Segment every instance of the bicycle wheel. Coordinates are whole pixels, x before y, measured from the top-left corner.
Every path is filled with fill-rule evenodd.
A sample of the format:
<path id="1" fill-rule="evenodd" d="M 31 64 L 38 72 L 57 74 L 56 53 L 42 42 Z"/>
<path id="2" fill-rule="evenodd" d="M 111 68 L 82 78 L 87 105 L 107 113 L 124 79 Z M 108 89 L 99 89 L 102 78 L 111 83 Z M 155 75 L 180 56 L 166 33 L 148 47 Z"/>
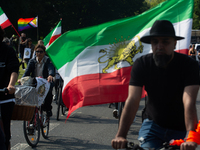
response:
<path id="1" fill-rule="evenodd" d="M 40 137 L 40 123 L 38 110 L 36 107 L 35 113 L 31 121 L 24 121 L 23 124 L 23 129 L 26 142 L 32 147 L 34 147 L 38 144 Z"/>
<path id="2" fill-rule="evenodd" d="M 57 106 L 58 104 L 57 111 L 57 120 L 59 120 L 60 110 L 62 98 L 62 89 L 63 88 L 59 87 L 58 96 L 58 102 Z"/>
<path id="3" fill-rule="evenodd" d="M 118 108 L 119 106 L 118 113 L 118 124 L 119 124 L 121 117 L 122 111 L 124 107 L 125 102 L 121 102 L 117 105 L 119 105 Z"/>
<path id="4" fill-rule="evenodd" d="M 49 129 L 50 123 L 49 125 L 50 121 L 50 119 L 51 118 L 47 117 L 47 115 L 46 111 L 42 111 L 41 109 L 41 122 L 40 126 L 41 124 L 41 129 L 43 138 L 47 139 L 49 134 Z"/>

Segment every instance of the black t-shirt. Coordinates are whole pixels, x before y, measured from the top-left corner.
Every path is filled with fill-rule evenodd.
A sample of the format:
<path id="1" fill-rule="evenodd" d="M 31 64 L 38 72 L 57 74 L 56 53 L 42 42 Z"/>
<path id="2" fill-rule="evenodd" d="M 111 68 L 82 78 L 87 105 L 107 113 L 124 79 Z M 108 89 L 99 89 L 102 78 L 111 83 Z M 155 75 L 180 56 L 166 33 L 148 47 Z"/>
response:
<path id="1" fill-rule="evenodd" d="M 2 89 L 8 86 L 10 79 L 11 74 L 14 72 L 18 73 L 19 67 L 19 62 L 15 52 L 13 48 L 8 46 L 4 43 L 2 43 L 4 42 L 0 43 L 0 89 Z M 6 99 L 14 98 L 14 94 L 10 94 L 6 95 L 4 93 L 0 92 L 0 101 L 3 100 L 8 100 Z"/>
<path id="2" fill-rule="evenodd" d="M 145 112 L 147 118 L 153 121 L 162 127 L 177 130 L 185 130 L 184 112 L 183 103 L 183 92 L 185 87 L 191 85 L 199 85 L 199 75 L 198 62 L 190 58 L 186 55 L 174 52 L 174 57 L 171 61 L 166 68 L 160 68 L 155 65 L 153 58 L 153 54 L 148 54 L 141 57 L 136 60 L 132 68 L 131 74 L 130 85 L 138 86 L 142 86 L 144 85 L 148 95 L 148 99 Z"/>

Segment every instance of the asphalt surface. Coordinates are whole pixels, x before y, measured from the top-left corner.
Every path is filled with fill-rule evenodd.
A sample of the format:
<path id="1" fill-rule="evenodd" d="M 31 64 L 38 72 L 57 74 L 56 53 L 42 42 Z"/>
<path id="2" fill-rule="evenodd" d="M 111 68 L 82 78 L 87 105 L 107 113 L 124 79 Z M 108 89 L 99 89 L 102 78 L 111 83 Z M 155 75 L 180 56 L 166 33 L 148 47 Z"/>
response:
<path id="1" fill-rule="evenodd" d="M 111 145 L 111 141 L 114 137 L 117 131 L 118 127 L 118 120 L 113 117 L 112 112 L 114 108 L 114 105 L 112 105 L 112 108 L 108 108 L 108 104 L 92 106 L 83 107 L 79 109 L 72 113 L 68 120 L 66 122 L 66 116 L 61 116 L 60 122 L 56 120 L 56 113 L 57 105 L 53 102 L 53 115 L 51 119 L 49 139 L 45 139 L 41 136 L 38 144 L 36 148 L 31 148 L 26 142 L 23 134 L 22 121 L 12 121 L 11 132 L 12 132 L 11 147 L 12 150 L 29 150 L 33 149 L 40 150 L 70 150 L 89 149 L 93 150 L 98 149 L 96 150 L 103 149 L 112 149 Z M 144 99 L 142 99 L 140 103 L 139 109 L 137 113 L 135 122 L 131 126 L 127 138 L 128 140 L 133 142 L 137 144 L 138 143 L 137 139 L 142 120 L 141 119 L 141 112 L 144 107 Z M 200 121 L 200 91 L 197 98 L 197 106 L 198 118 Z M 200 150 L 200 146 L 196 149 Z"/>

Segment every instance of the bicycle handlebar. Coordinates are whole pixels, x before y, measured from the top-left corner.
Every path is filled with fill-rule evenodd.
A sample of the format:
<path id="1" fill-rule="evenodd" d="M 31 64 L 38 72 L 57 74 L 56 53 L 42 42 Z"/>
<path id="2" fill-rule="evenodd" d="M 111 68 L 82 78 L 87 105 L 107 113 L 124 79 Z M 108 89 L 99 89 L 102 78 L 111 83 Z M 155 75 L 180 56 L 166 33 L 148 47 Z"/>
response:
<path id="1" fill-rule="evenodd" d="M 180 150 L 180 146 L 173 146 L 168 144 L 170 143 L 165 142 L 167 143 L 163 143 L 163 146 L 157 149 L 158 150 Z M 128 149 L 133 150 L 145 150 L 145 149 L 136 144 L 135 144 L 132 142 L 128 142 L 126 148 L 128 150 Z M 155 148 L 147 148 L 150 150 L 156 150 Z"/>
<path id="2" fill-rule="evenodd" d="M 0 89 L 0 92 L 4 93 L 8 93 L 9 92 L 7 88 L 3 88 L 5 89 Z"/>

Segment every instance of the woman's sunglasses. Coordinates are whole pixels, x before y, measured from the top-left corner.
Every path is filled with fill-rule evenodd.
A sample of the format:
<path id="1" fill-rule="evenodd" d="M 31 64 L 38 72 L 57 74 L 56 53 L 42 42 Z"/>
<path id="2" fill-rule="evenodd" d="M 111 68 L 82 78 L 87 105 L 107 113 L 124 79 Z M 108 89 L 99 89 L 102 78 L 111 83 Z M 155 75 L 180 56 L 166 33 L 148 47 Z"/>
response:
<path id="1" fill-rule="evenodd" d="M 41 54 L 45 51 L 36 51 L 36 53 L 41 53 Z"/>

